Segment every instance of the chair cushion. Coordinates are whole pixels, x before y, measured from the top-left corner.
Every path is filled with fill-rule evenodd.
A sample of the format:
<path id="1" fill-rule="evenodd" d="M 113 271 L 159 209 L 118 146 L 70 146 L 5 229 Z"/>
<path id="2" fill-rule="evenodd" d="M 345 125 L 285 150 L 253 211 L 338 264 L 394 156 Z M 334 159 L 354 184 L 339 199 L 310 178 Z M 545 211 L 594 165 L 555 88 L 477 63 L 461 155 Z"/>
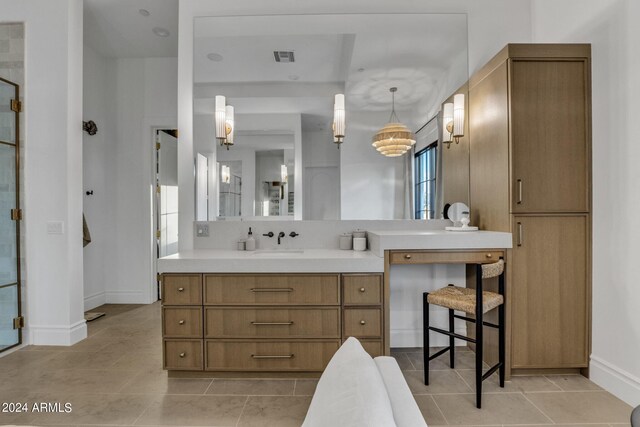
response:
<path id="1" fill-rule="evenodd" d="M 384 382 L 375 362 L 365 350 L 357 339 L 351 337 L 343 344 L 330 361 L 320 379 L 302 427 L 319 427 L 338 426 L 361 427 L 396 427 L 391 406 Z"/>
<path id="2" fill-rule="evenodd" d="M 476 313 L 476 289 L 453 286 L 448 286 L 429 293 L 427 299 L 428 303 L 472 314 Z M 483 314 L 503 304 L 504 300 L 503 296 L 497 293 L 487 291 L 483 291 Z"/>

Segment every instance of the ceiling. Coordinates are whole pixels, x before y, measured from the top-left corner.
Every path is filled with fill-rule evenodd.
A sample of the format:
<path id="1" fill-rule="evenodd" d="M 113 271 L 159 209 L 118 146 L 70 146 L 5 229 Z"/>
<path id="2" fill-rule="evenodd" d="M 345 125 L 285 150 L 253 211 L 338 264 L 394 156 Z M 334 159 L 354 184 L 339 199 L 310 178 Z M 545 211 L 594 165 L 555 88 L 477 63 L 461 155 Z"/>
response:
<path id="1" fill-rule="evenodd" d="M 178 57 L 178 0 L 84 0 L 84 40 L 87 45 L 104 57 Z M 169 36 L 161 37 L 154 33 L 153 28 L 168 30 Z M 141 9 L 149 12 L 149 16 L 144 16 L 139 12 Z"/>
<path id="2" fill-rule="evenodd" d="M 317 15 L 214 17 L 197 18 L 195 22 L 194 58 L 195 114 L 212 114 L 215 95 L 226 95 L 229 104 L 234 105 L 237 113 L 302 113 L 303 128 L 323 129 L 330 126 L 334 93 L 346 93 L 347 108 L 362 111 L 389 111 L 391 102 L 390 87 L 397 87 L 396 106 L 399 111 L 411 110 L 428 98 L 442 95 L 438 85 L 451 80 L 450 73 L 461 73 L 460 82 L 466 81 L 467 31 L 465 15 L 447 14 L 384 15 L 369 14 L 365 15 Z M 289 50 L 295 53 L 295 63 L 277 63 L 273 51 Z M 463 68 L 455 69 L 462 56 L 464 60 Z"/>

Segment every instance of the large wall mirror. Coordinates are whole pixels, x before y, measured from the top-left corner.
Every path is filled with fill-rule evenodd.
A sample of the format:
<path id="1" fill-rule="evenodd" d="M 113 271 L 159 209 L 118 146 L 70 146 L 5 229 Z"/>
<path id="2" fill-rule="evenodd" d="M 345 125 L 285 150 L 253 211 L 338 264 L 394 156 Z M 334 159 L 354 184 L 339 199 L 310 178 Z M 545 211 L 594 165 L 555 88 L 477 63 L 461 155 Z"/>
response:
<path id="1" fill-rule="evenodd" d="M 348 14 L 344 15 L 313 15 L 206 17 L 196 18 L 194 27 L 194 142 L 196 185 L 196 220 L 277 219 L 422 219 L 441 218 L 444 204 L 459 201 L 468 203 L 468 135 L 455 137 L 451 144 L 442 143 L 452 136 L 446 130 L 449 120 L 445 106 L 457 94 L 466 95 L 465 83 L 468 79 L 467 18 L 465 14 Z M 391 120 L 392 102 L 391 88 L 398 88 L 393 94 L 397 119 L 415 134 L 416 145 L 402 156 L 386 158 L 372 146 L 372 137 Z M 335 94 L 344 94 L 346 132 L 342 144 L 334 143 L 333 123 Z"/>

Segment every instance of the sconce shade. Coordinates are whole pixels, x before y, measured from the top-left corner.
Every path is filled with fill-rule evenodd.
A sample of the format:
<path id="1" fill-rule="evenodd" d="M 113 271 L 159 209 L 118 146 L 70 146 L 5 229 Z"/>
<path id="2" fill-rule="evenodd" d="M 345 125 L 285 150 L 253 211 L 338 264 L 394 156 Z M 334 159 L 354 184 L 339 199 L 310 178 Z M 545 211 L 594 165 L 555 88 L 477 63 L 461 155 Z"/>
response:
<path id="1" fill-rule="evenodd" d="M 345 109 L 345 98 L 344 94 L 336 94 L 334 101 L 334 115 L 333 126 L 334 142 L 337 144 L 341 144 L 344 140 L 346 124 Z"/>
<path id="2" fill-rule="evenodd" d="M 234 135 L 235 131 L 234 124 L 234 106 L 227 105 L 225 111 L 225 131 L 226 137 L 222 144 L 227 145 L 227 149 L 234 144 Z"/>
<path id="3" fill-rule="evenodd" d="M 405 125 L 400 122 L 395 111 L 395 97 L 396 87 L 391 87 L 390 91 L 392 95 L 392 112 L 388 123 L 374 135 L 372 145 L 382 155 L 389 157 L 397 157 L 407 153 L 416 142 L 415 136 Z"/>
<path id="4" fill-rule="evenodd" d="M 216 138 L 220 140 L 226 139 L 226 98 L 223 96 L 215 96 L 215 120 Z"/>
<path id="5" fill-rule="evenodd" d="M 454 121 L 453 128 L 453 137 L 458 138 L 464 136 L 465 107 L 465 94 L 454 94 L 453 121 Z"/>
<path id="6" fill-rule="evenodd" d="M 282 165 L 281 166 L 281 180 L 284 184 L 285 183 L 288 181 L 288 169 L 286 165 L 284 164 Z"/>
<path id="7" fill-rule="evenodd" d="M 222 165 L 221 168 L 221 178 L 223 183 L 230 183 L 230 167 L 226 165 Z"/>

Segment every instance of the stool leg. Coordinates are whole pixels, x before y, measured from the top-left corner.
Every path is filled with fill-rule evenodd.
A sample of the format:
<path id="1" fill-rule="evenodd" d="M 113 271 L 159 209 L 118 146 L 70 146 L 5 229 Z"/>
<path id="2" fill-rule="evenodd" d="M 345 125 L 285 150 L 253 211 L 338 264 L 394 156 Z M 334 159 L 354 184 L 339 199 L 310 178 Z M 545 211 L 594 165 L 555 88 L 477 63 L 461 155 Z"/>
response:
<path id="1" fill-rule="evenodd" d="M 455 338 L 451 336 L 449 338 L 449 347 L 450 365 L 451 369 L 455 369 Z M 454 310 L 449 309 L 449 330 L 451 333 L 455 333 L 454 314 Z"/>
<path id="2" fill-rule="evenodd" d="M 476 320 L 475 327 L 476 337 L 475 335 L 476 345 L 475 365 L 476 373 L 476 398 L 477 408 L 481 409 L 482 385 L 483 351 L 483 304 L 482 281 L 482 272 L 481 265 L 478 265 L 476 271 Z"/>
<path id="3" fill-rule="evenodd" d="M 504 388 L 506 364 L 505 351 L 505 331 L 506 327 L 505 314 L 505 306 L 506 302 L 505 291 L 505 273 L 503 272 L 499 277 L 499 293 L 503 295 L 504 300 L 503 304 L 499 306 L 498 310 L 499 322 L 499 361 L 501 364 L 499 370 L 499 375 L 500 387 Z"/>
<path id="4" fill-rule="evenodd" d="M 424 384 L 429 386 L 429 360 L 430 352 L 429 329 L 429 313 L 428 292 L 424 292 L 423 295 L 423 355 L 424 369 Z"/>

